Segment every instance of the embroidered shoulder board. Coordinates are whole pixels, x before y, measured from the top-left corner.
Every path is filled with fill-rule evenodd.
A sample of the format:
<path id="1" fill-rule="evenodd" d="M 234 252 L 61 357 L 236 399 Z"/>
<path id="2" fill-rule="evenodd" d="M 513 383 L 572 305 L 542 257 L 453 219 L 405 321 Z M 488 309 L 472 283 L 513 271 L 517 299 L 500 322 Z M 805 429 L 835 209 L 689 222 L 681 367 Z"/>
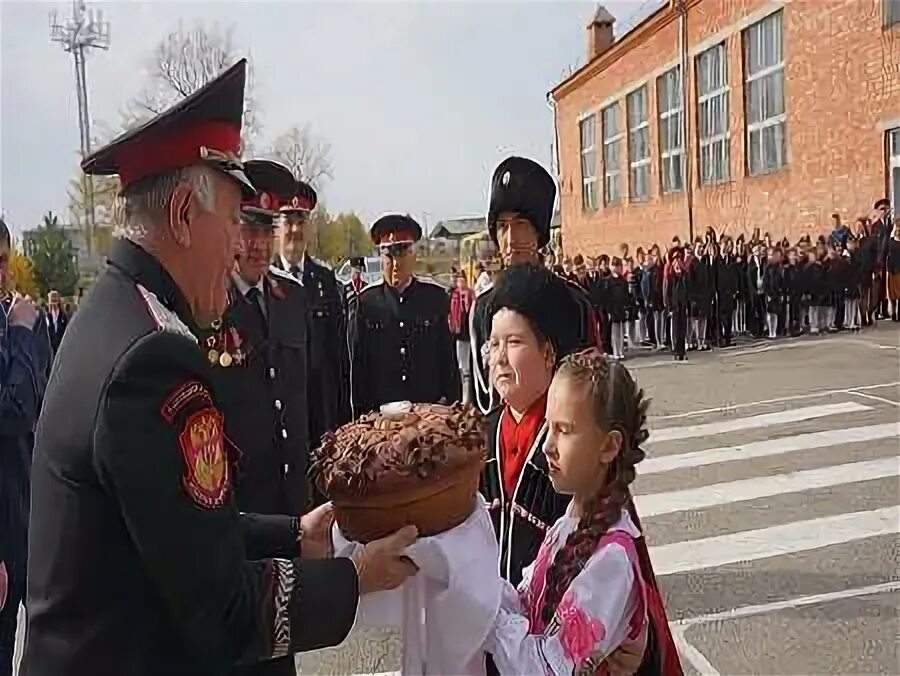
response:
<path id="1" fill-rule="evenodd" d="M 274 265 L 270 265 L 269 269 L 269 273 L 277 277 L 281 280 L 292 282 L 294 284 L 299 286 L 301 285 L 300 281 L 295 278 L 287 271 L 283 270 L 278 267 Z"/>
<path id="2" fill-rule="evenodd" d="M 178 317 L 175 313 L 170 310 L 159 300 L 157 296 L 138 283 L 137 287 L 141 294 L 147 306 L 148 310 L 155 322 L 159 331 L 165 331 L 183 336 L 197 343 L 197 338 L 183 322 Z"/>

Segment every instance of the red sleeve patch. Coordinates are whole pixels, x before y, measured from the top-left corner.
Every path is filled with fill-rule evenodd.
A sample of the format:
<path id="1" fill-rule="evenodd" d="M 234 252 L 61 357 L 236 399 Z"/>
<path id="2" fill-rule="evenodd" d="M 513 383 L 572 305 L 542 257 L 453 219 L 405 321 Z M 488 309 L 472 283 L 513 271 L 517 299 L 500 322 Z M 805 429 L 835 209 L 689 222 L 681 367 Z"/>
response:
<path id="1" fill-rule="evenodd" d="M 231 468 L 225 446 L 225 438 L 222 414 L 211 406 L 193 414 L 186 421 L 179 436 L 179 441 L 185 465 L 183 484 L 191 499 L 200 506 L 207 509 L 214 509 L 222 506 L 226 501 L 231 484 Z"/>
<path id="2" fill-rule="evenodd" d="M 212 399 L 207 387 L 198 381 L 192 380 L 184 383 L 177 388 L 164 402 L 160 411 L 164 419 L 170 424 L 174 422 L 179 413 L 194 401 L 198 401 L 204 407 L 212 407 Z"/>

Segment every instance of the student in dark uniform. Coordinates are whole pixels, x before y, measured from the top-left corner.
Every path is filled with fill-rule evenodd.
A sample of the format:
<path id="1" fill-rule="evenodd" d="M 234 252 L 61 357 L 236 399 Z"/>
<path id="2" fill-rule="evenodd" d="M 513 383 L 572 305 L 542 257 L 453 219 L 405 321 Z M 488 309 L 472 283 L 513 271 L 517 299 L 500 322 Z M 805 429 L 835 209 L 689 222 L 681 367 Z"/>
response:
<path id="1" fill-rule="evenodd" d="M 800 307 L 801 308 L 800 278 L 801 270 L 799 262 L 797 249 L 792 247 L 788 250 L 787 259 L 783 265 L 783 279 L 785 327 L 786 335 L 793 336 L 800 335 L 802 327 Z"/>
<path id="2" fill-rule="evenodd" d="M 121 136 L 83 161 L 84 172 L 119 176 L 125 240 L 113 246 L 107 267 L 73 318 L 56 359 L 37 429 L 32 475 L 26 641 L 21 676 L 189 676 L 226 674 L 235 666 L 340 643 L 353 625 L 360 593 L 397 586 L 413 571 L 399 553 L 415 539 L 414 528 L 367 547 L 362 559 L 300 560 L 326 554 L 331 521 L 325 508 L 305 517 L 240 515 L 232 500 L 237 450 L 227 439 L 205 348 L 198 344 L 198 333 L 219 319 L 227 307 L 227 277 L 234 260 L 242 194 L 254 192 L 238 159 L 247 61 L 241 60 L 218 78 L 146 124 Z"/>
<path id="3" fill-rule="evenodd" d="M 691 297 L 690 298 L 690 312 L 692 333 L 696 342 L 694 346 L 700 351 L 706 351 L 710 349 L 707 338 L 708 319 L 713 302 L 715 290 L 715 280 L 714 276 L 715 268 L 714 259 L 707 254 L 706 247 L 711 246 L 698 243 L 696 247 L 696 256 L 689 268 Z"/>
<path id="4" fill-rule="evenodd" d="M 612 259 L 610 268 L 611 274 L 607 280 L 606 291 L 606 297 L 607 311 L 611 328 L 611 347 L 613 359 L 622 360 L 625 356 L 625 327 L 630 318 L 631 307 L 631 298 L 629 294 L 629 285 L 622 273 L 622 260 L 616 257 Z"/>
<path id="5" fill-rule="evenodd" d="M 498 251 L 503 267 L 518 263 L 543 264 L 541 253 L 550 241 L 550 227 L 556 195 L 556 186 L 552 177 L 542 166 L 530 159 L 512 156 L 500 163 L 492 174 L 489 209 L 487 216 L 488 231 Z M 492 284 L 479 291 L 470 319 L 471 343 L 476 403 L 484 414 L 500 403 L 491 385 L 485 357 L 487 348 L 487 336 L 482 333 L 492 293 Z M 600 344 L 598 320 L 587 292 L 576 285 L 567 281 L 567 285 L 575 300 L 578 310 L 569 319 L 579 332 L 583 348 Z"/>
<path id="6" fill-rule="evenodd" d="M 301 283 L 305 292 L 309 330 L 309 391 L 314 394 L 309 399 L 309 438 L 313 445 L 318 445 L 323 434 L 338 427 L 349 420 L 349 357 L 346 338 L 346 317 L 343 307 L 343 293 L 333 271 L 308 254 L 308 245 L 315 235 L 315 226 L 310 217 L 317 204 L 317 192 L 303 180 L 297 180 L 297 194 L 279 209 L 283 216 L 280 255 L 275 258 L 273 268 L 286 272 Z"/>
<path id="7" fill-rule="evenodd" d="M 310 381 L 310 331 L 306 296 L 298 280 L 271 265 L 279 204 L 292 199 L 297 185 L 288 167 L 270 160 L 251 160 L 244 163 L 245 173 L 260 193 L 242 203 L 241 244 L 230 279 L 229 306 L 217 330 L 211 332 L 203 339 L 214 378 L 214 386 L 226 421 L 225 433 L 243 452 L 238 463 L 239 472 L 236 483 L 236 504 L 242 512 L 295 515 L 306 512 L 311 498 L 307 471 L 310 448 L 308 404 L 322 394 Z"/>
<path id="8" fill-rule="evenodd" d="M 721 346 L 730 346 L 733 342 L 733 331 L 734 315 L 740 287 L 741 277 L 741 270 L 732 250 L 730 241 L 725 243 L 723 253 L 716 257 L 715 262 L 716 269 L 715 274 L 716 294 L 718 310 L 718 330 L 721 341 Z"/>
<path id="9" fill-rule="evenodd" d="M 780 248 L 767 258 L 763 281 L 763 288 L 766 305 L 767 337 L 774 340 L 777 336 L 779 317 L 783 310 L 783 298 L 785 294 Z"/>
<path id="10" fill-rule="evenodd" d="M 0 599 L 5 598 L 5 603 L 0 600 L 0 676 L 11 675 L 19 606 L 25 595 L 30 471 L 34 430 L 47 380 L 50 363 L 50 340 L 45 321 L 33 300 L 14 294 L 8 268 L 11 254 L 11 235 L 5 223 L 0 219 Z"/>
<path id="11" fill-rule="evenodd" d="M 449 295 L 444 288 L 432 281 L 413 275 L 416 258 L 413 246 L 422 236 L 421 226 L 409 215 L 389 214 L 377 219 L 370 229 L 371 238 L 381 251 L 383 278 L 364 288 L 350 308 L 348 338 L 351 363 L 350 380 L 354 418 L 387 403 L 406 400 L 419 403 L 453 402 L 459 400 L 461 394 L 455 347 L 448 325 Z"/>
<path id="12" fill-rule="evenodd" d="M 671 317 L 671 337 L 673 356 L 676 361 L 685 361 L 686 344 L 691 300 L 691 292 L 689 273 L 683 268 L 684 258 L 680 249 L 672 253 L 671 264 L 671 273 L 666 282 L 665 289 L 666 307 Z"/>
<path id="13" fill-rule="evenodd" d="M 361 257 L 350 258 L 351 274 L 350 280 L 344 285 L 343 289 L 344 307 L 346 312 L 350 305 L 358 296 L 366 285 L 363 276 L 365 268 L 365 259 Z"/>

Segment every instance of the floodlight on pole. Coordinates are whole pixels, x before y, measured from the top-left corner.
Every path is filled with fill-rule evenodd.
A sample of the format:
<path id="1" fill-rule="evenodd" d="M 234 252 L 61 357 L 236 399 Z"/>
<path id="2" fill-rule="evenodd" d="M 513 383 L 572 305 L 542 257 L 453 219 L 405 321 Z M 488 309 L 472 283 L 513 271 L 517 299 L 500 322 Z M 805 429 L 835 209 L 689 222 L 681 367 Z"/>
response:
<path id="1" fill-rule="evenodd" d="M 85 62 L 86 54 L 93 49 L 108 50 L 110 42 L 110 23 L 104 20 L 102 10 L 88 10 L 84 0 L 73 0 L 73 11 L 71 16 L 59 22 L 55 11 L 50 14 L 50 40 L 59 43 L 65 51 L 73 55 L 75 68 L 81 155 L 84 159 L 90 154 L 91 146 L 89 109 Z M 93 184 L 90 176 L 85 176 L 85 192 L 87 199 L 87 225 L 86 242 L 89 256 L 92 250 L 95 219 L 93 197 Z"/>

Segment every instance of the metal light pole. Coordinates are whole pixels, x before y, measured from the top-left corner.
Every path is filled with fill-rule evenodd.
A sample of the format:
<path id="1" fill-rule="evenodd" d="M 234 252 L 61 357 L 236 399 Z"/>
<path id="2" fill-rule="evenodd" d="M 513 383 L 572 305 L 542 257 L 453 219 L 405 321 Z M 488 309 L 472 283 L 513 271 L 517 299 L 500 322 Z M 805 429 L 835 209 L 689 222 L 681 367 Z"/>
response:
<path id="1" fill-rule="evenodd" d="M 109 22 L 103 20 L 102 10 L 88 10 L 84 0 L 73 0 L 73 12 L 70 17 L 60 22 L 55 11 L 50 14 L 50 41 L 60 43 L 65 51 L 73 55 L 75 68 L 80 138 L 80 150 L 83 159 L 90 154 L 91 139 L 90 134 L 90 122 L 85 62 L 87 53 L 92 49 L 108 49 L 110 41 Z M 95 222 L 93 184 L 91 176 L 84 176 L 84 185 L 87 201 L 87 224 L 86 243 L 89 257 L 92 251 Z"/>

